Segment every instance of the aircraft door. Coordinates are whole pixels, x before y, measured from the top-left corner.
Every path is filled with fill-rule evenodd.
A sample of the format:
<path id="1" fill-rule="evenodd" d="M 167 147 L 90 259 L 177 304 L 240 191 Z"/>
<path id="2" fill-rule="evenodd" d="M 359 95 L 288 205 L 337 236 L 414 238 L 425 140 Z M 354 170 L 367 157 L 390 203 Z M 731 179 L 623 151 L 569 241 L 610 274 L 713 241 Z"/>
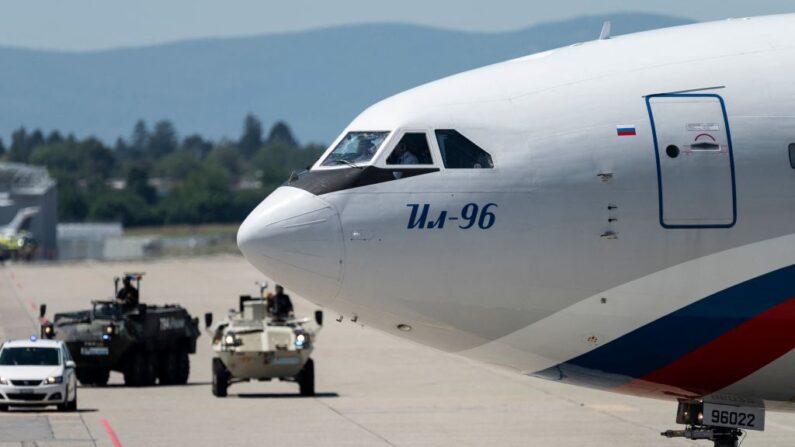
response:
<path id="1" fill-rule="evenodd" d="M 646 97 L 654 139 L 657 165 L 660 223 L 664 228 L 729 228 L 736 222 L 736 199 L 733 156 L 730 130 L 723 100 L 720 96 L 712 94 L 659 94 Z"/>

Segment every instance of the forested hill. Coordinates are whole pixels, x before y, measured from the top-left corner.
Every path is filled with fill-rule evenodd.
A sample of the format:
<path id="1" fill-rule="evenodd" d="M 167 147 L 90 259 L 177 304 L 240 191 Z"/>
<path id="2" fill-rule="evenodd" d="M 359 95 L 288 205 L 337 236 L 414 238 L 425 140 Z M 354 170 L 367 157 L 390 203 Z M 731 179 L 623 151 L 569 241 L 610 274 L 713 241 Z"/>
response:
<path id="1" fill-rule="evenodd" d="M 644 14 L 615 14 L 540 25 L 520 31 L 490 34 L 461 32 L 395 24 L 380 24 L 338 27 L 305 32 L 226 39 L 197 40 L 150 47 L 79 53 L 66 53 L 0 48 L 0 132 L 7 144 L 10 133 L 21 126 L 29 128 L 60 129 L 80 136 L 95 135 L 111 146 L 118 136 L 128 136 L 131 123 L 141 118 L 151 123 L 168 118 L 184 134 L 199 133 L 210 139 L 238 136 L 242 117 L 251 112 L 270 122 L 284 119 L 302 142 L 328 142 L 359 112 L 373 102 L 410 87 L 460 71 L 580 41 L 595 40 L 604 20 L 613 20 L 613 35 L 687 23 L 686 19 Z"/>
<path id="2" fill-rule="evenodd" d="M 198 134 L 181 135 L 170 121 L 164 120 L 151 124 L 141 121 L 136 122 L 129 137 L 117 139 L 114 145 L 110 146 L 91 136 L 81 138 L 57 130 L 21 129 L 15 130 L 7 148 L 0 143 L 0 161 L 27 163 L 46 167 L 58 185 L 58 215 L 61 222 L 106 221 L 122 222 L 126 227 L 171 224 L 238 223 L 268 194 L 289 177 L 291 171 L 301 171 L 314 162 L 325 148 L 314 144 L 300 145 L 285 122 L 276 122 L 267 130 L 255 115 L 246 115 L 238 138 L 215 140 L 208 139 Z"/>

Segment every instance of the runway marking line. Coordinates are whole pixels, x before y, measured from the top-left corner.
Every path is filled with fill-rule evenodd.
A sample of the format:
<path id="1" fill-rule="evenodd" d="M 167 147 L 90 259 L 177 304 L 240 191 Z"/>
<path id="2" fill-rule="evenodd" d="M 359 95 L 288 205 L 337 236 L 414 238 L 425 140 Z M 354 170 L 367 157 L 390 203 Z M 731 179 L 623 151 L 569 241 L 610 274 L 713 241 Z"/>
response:
<path id="1" fill-rule="evenodd" d="M 107 433 L 114 447 L 122 447 L 122 445 L 110 424 L 103 416 L 101 422 Z"/>
<path id="2" fill-rule="evenodd" d="M 35 299 L 30 299 L 29 302 L 32 311 L 35 312 L 38 310 L 38 305 Z M 25 290 L 23 284 L 19 281 L 15 281 L 16 283 L 17 288 L 21 290 Z M 16 275 L 15 275 L 14 271 L 10 271 L 9 276 L 14 280 L 16 279 Z M 40 322 L 47 322 L 46 318 L 42 320 L 43 319 L 39 318 Z"/>

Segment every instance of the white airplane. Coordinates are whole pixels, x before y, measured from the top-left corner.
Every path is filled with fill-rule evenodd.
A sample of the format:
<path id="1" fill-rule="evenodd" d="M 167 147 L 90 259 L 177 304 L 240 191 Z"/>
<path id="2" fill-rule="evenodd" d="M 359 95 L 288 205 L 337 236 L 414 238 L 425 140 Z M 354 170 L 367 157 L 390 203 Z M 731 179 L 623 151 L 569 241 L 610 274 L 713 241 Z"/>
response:
<path id="1" fill-rule="evenodd" d="M 679 402 L 676 420 L 687 428 L 666 435 L 711 440 L 717 445 L 735 445 L 741 430 L 763 430 L 765 410 L 795 410 L 795 39 L 795 14 L 699 24 L 609 38 L 553 50 L 466 72 L 401 93 L 372 106 L 355 119 L 310 170 L 293 176 L 250 213 L 238 232 L 238 246 L 252 265 L 302 296 L 367 325 L 433 347 L 550 380 Z"/>

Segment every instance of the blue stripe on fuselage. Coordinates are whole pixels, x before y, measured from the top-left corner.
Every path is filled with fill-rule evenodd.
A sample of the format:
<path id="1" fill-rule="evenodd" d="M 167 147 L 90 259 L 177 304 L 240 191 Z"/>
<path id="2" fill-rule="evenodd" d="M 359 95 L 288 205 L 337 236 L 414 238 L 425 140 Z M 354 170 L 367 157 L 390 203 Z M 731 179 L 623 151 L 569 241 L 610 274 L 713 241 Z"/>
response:
<path id="1" fill-rule="evenodd" d="M 702 299 L 637 329 L 604 345 L 564 363 L 533 374 L 540 377 L 599 388 L 612 388 L 644 376 L 675 361 L 684 355 L 714 340 L 742 323 L 795 296 L 795 264 L 743 282 Z"/>

